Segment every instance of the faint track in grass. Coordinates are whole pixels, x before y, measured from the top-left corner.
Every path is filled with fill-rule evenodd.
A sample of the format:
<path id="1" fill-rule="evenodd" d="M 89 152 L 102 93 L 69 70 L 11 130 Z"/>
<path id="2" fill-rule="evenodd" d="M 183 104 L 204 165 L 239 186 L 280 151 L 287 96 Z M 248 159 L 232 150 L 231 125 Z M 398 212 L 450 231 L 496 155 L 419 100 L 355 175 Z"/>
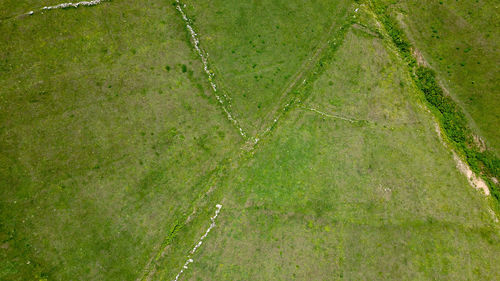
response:
<path id="1" fill-rule="evenodd" d="M 323 39 L 311 56 L 303 62 L 294 76 L 287 84 L 287 86 L 280 92 L 278 101 L 276 106 L 266 114 L 265 120 L 270 120 L 270 122 L 263 124 L 253 140 L 253 144 L 249 144 L 252 146 L 257 144 L 261 138 L 269 133 L 279 120 L 283 114 L 294 101 L 297 98 L 293 97 L 286 102 L 290 92 L 299 85 L 299 80 L 303 83 L 307 80 L 306 76 L 311 70 L 321 57 L 321 56 L 330 43 L 332 34 L 336 26 L 337 22 L 334 20 Z M 342 24 L 339 29 L 345 28 Z M 334 44 L 337 44 L 334 37 Z"/>
<path id="2" fill-rule="evenodd" d="M 348 118 L 337 115 L 330 114 L 323 112 L 311 107 L 299 106 L 302 108 L 316 113 L 322 116 L 330 118 L 338 119 L 350 122 L 351 123 L 361 122 L 365 122 L 367 121 L 361 120 Z"/>
<path id="3" fill-rule="evenodd" d="M 238 131 L 241 136 L 245 139 L 247 139 L 247 134 L 239 124 L 239 123 L 233 116 L 228 107 L 230 107 L 230 98 L 224 94 L 222 96 L 218 94 L 218 88 L 214 81 L 214 72 L 210 69 L 207 57 L 209 56 L 201 49 L 198 35 L 190 23 L 191 21 L 182 8 L 183 6 L 179 0 L 174 1 L 175 8 L 180 14 L 187 30 L 188 30 L 190 36 L 190 40 L 197 54 L 200 58 L 203 65 L 203 69 L 207 77 L 215 97 L 218 103 L 225 113 L 227 118 Z M 165 256 L 170 247 L 169 243 L 167 246 L 161 245 L 153 250 L 156 254 L 152 255 L 146 264 L 140 275 L 136 280 L 151 280 L 156 273 L 157 269 L 157 261 Z M 219 203 L 216 208 L 218 208 L 215 216 L 212 220 L 212 224 L 200 241 L 189 256 L 180 273 L 176 276 L 175 280 L 177 280 L 182 272 L 186 269 L 188 264 L 192 262 L 191 256 L 201 244 L 200 242 L 204 239 L 210 230 L 215 225 L 214 220 L 217 216 L 221 206 Z M 195 214 L 197 209 L 196 202 L 192 203 L 194 205 L 192 213 L 186 218 L 182 224 L 184 225 L 190 222 Z M 206 197 L 210 193 L 216 188 L 213 185 L 202 198 Z"/>
<path id="4" fill-rule="evenodd" d="M 211 223 L 210 225 L 204 234 L 199 240 L 199 241 L 188 254 L 187 260 L 183 266 L 180 271 L 176 276 L 174 280 L 175 281 L 177 281 L 184 271 L 184 270 L 188 268 L 188 265 L 194 261 L 191 257 L 194 255 L 198 248 L 202 245 L 203 241 L 208 235 L 211 230 L 215 227 L 215 221 L 219 214 L 222 207 L 222 205 L 217 203 L 216 208 L 215 214 L 214 216 L 209 219 L 211 219 Z"/>
<path id="5" fill-rule="evenodd" d="M 248 142 L 248 146 L 252 149 L 259 142 L 261 138 L 266 136 L 276 125 L 281 118 L 294 102 L 300 101 L 300 97 L 293 96 L 289 99 L 287 99 L 291 91 L 303 84 L 307 81 L 308 77 L 305 77 L 306 75 L 311 76 L 310 72 L 315 65 L 319 60 L 324 51 L 332 41 L 334 45 L 341 45 L 343 41 L 343 35 L 339 43 L 336 38 L 331 39 L 332 33 L 335 28 L 337 22 L 334 21 L 325 36 L 326 38 L 308 59 L 303 62 L 298 72 L 294 76 L 294 77 L 280 93 L 280 98 L 273 110 L 269 111 L 269 112 L 264 119 L 271 120 L 270 122 L 263 124 L 252 140 Z M 353 25 L 349 21 L 350 14 L 348 14 L 345 23 L 340 25 L 340 30 L 345 30 Z M 297 83 L 302 80 L 301 84 Z"/>

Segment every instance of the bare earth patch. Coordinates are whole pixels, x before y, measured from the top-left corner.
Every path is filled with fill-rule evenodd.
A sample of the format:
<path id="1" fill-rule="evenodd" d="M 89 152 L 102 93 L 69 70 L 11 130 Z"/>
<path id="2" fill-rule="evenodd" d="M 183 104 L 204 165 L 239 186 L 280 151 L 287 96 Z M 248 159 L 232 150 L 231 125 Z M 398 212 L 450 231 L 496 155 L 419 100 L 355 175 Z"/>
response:
<path id="1" fill-rule="evenodd" d="M 453 152 L 454 159 L 460 172 L 466 176 L 469 182 L 474 188 L 483 190 L 484 194 L 488 196 L 490 193 L 489 189 L 485 182 L 474 173 L 467 164 L 462 161 L 456 154 L 457 153 Z"/>
<path id="2" fill-rule="evenodd" d="M 495 223 L 498 223 L 499 221 L 499 220 L 496 215 L 494 211 L 491 209 L 488 210 L 492 217 Z"/>
<path id="3" fill-rule="evenodd" d="M 425 59 L 422 54 L 417 48 L 413 48 L 412 51 L 413 56 L 414 56 L 417 61 L 417 64 L 420 66 L 424 66 L 429 67 L 429 65 Z"/>
<path id="4" fill-rule="evenodd" d="M 490 195 L 490 191 L 485 181 L 476 175 L 465 162 L 463 162 L 457 154 L 452 150 L 453 156 L 456 163 L 456 167 L 458 168 L 460 172 L 466 176 L 470 185 L 476 189 L 483 190 L 484 194 L 488 196 Z M 442 137 L 441 130 L 437 122 L 435 122 L 435 130 L 441 143 L 445 146 L 448 147 L 444 141 Z"/>

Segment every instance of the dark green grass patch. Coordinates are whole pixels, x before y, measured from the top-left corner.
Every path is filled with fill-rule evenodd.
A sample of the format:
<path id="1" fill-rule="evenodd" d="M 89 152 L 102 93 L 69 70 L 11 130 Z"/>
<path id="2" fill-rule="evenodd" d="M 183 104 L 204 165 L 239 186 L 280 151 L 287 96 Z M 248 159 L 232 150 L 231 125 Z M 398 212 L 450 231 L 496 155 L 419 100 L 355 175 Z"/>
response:
<path id="1" fill-rule="evenodd" d="M 4 63 L 0 75 L 0 280 L 135 280 L 151 258 L 168 238 L 174 226 L 185 220 L 192 210 L 192 203 L 208 189 L 206 179 L 242 141 L 210 94 L 200 63 L 185 40 L 185 29 L 174 9 L 161 1 L 148 2 L 147 7 L 135 1 L 116 1 L 89 8 L 58 10 L 0 23 L 0 60 Z"/>

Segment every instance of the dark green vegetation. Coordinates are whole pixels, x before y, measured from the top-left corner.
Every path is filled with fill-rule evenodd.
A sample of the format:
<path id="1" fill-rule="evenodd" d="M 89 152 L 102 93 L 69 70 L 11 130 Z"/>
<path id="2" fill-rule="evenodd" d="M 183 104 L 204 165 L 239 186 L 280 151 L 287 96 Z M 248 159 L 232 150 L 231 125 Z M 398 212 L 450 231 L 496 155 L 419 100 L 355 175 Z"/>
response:
<path id="1" fill-rule="evenodd" d="M 500 83 L 498 78 L 500 74 L 499 62 L 500 52 L 500 36 L 499 21 L 500 7 L 497 1 L 491 0 L 476 0 L 470 1 L 458 0 L 443 0 L 439 1 L 425 0 L 406 0 L 404 1 L 381 1 L 387 3 L 395 3 L 389 6 L 389 15 L 399 22 L 415 47 L 419 49 L 429 64 L 436 72 L 439 83 L 445 86 L 453 98 L 468 115 L 470 125 L 474 132 L 482 136 L 496 155 L 500 157 L 500 131 L 497 126 L 500 122 L 500 100 L 499 95 Z"/>
<path id="2" fill-rule="evenodd" d="M 443 92 L 438 83 L 440 72 L 418 67 L 410 41 L 395 16 L 361 1 L 273 1 L 186 1 L 185 11 L 199 35 L 201 47 L 208 53 L 210 69 L 214 70 L 219 93 L 228 95 L 228 108 L 251 137 L 260 137 L 258 144 L 242 139 L 215 99 L 185 24 L 171 1 L 110 1 L 95 7 L 59 10 L 0 23 L 0 280 L 173 280 L 184 264 L 190 251 L 207 229 L 217 203 L 224 205 L 214 227 L 179 280 L 493 280 L 499 276 L 500 228 L 492 209 L 495 203 L 470 187 L 465 177 L 456 169 L 451 151 L 439 141 L 428 105 L 441 120 L 449 141 L 465 153 L 470 146 L 469 118 Z M 5 15 L 20 13 L 38 6 L 34 1 L 4 1 Z M 484 170 L 497 164 L 481 159 L 474 168 Z"/>
<path id="3" fill-rule="evenodd" d="M 467 119 L 462 110 L 450 96 L 445 94 L 437 78 L 436 73 L 423 63 L 417 64 L 416 54 L 407 37 L 390 11 L 388 5 L 376 0 L 371 6 L 381 20 L 388 34 L 398 49 L 403 59 L 407 62 L 416 84 L 423 92 L 427 101 L 437 110 L 445 133 L 456 149 L 463 155 L 474 172 L 479 173 L 488 184 L 492 195 L 500 202 L 500 184 L 494 182 L 493 178 L 500 179 L 500 160 L 494 150 L 486 150 L 470 128 Z M 489 111 L 481 106 L 481 112 L 478 116 L 480 124 L 484 124 L 485 133 L 495 144 L 500 140 L 495 134 L 498 132 L 497 125 L 500 120 L 497 116 L 496 105 Z M 471 99 L 481 95 L 487 99 L 483 103 L 495 104 L 500 100 L 496 96 L 498 92 L 498 79 L 482 81 L 485 85 L 469 94 Z M 452 38 L 447 44 L 456 43 L 461 39 Z M 489 94 L 483 95 L 484 87 L 489 87 Z M 468 80 L 456 81 L 461 85 Z M 488 121 L 483 123 L 482 119 L 488 119 Z M 489 74 L 483 74 L 484 77 L 489 77 Z M 433 38 L 441 38 L 434 34 Z M 464 52 L 470 52 L 471 47 Z M 497 71 L 494 66 L 492 72 Z M 491 122 L 496 125 L 487 125 Z M 492 44 L 497 43 L 493 39 Z M 476 103 L 473 107 L 478 106 Z"/>

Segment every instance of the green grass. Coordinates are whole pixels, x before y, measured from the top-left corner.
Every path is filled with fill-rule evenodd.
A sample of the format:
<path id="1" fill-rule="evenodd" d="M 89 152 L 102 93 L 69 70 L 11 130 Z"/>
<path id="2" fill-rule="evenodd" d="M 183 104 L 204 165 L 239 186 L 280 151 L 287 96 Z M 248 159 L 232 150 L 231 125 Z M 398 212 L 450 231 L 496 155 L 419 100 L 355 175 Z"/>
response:
<path id="1" fill-rule="evenodd" d="M 183 24 L 174 9 L 161 1 L 150 2 L 147 7 L 134 1 L 120 1 L 89 8 L 60 10 L 0 24 L 0 56 L 3 67 L 0 74 L 0 229 L 0 280 L 34 280 L 39 277 L 54 280 L 134 280 L 177 221 L 183 221 L 191 211 L 192 202 L 208 188 L 206 181 L 224 158 L 242 141 L 226 119 L 210 92 L 202 72 L 201 64 L 187 42 Z"/>
<path id="2" fill-rule="evenodd" d="M 185 280 L 432 280 L 489 280 L 498 277 L 499 227 L 494 224 L 488 211 L 488 202 L 476 191 L 469 187 L 465 179 L 456 169 L 451 155 L 439 141 L 433 129 L 432 122 L 404 66 L 395 55 L 387 52 L 381 40 L 360 35 L 357 31 L 348 34 L 345 43 L 337 53 L 331 66 L 315 83 L 313 94 L 302 104 L 331 113 L 367 121 L 359 124 L 322 116 L 299 107 L 294 108 L 269 139 L 259 146 L 253 157 L 224 182 L 224 207 L 216 227 L 186 273 Z M 168 267 L 163 278 L 168 279 L 177 273 Z"/>
<path id="3" fill-rule="evenodd" d="M 255 146 L 241 138 L 212 93 L 200 59 L 173 1 L 108 1 L 95 7 L 59 10 L 0 22 L 0 280 L 173 280 L 189 256 L 189 252 L 208 228 L 217 203 L 224 205 L 215 225 L 180 280 L 492 280 L 499 276 L 500 228 L 490 213 L 499 206 L 470 187 L 465 177 L 457 171 L 451 152 L 439 141 L 425 96 L 408 67 L 415 59 L 400 49 L 414 38 L 396 28 L 389 34 L 401 36 L 399 45 L 386 36 L 363 1 L 185 1 L 184 9 L 197 32 L 220 91 L 231 97 L 228 107 L 249 135 L 262 138 Z M 0 2 L 0 18 L 57 2 Z M 483 58 L 494 58 L 494 52 L 487 51 Z M 278 117 L 269 133 L 262 133 Z"/>
<path id="4" fill-rule="evenodd" d="M 352 5 L 351 1 L 329 1 L 317 0 L 306 3 L 302 1 L 271 1 L 267 0 L 254 2 L 242 1 L 183 1 L 186 5 L 186 13 L 193 19 L 195 27 L 199 34 L 202 47 L 209 55 L 209 61 L 216 74 L 215 79 L 219 86 L 232 100 L 232 110 L 244 129 L 253 135 L 268 126 L 277 110 L 286 102 L 280 98 L 289 94 L 286 90 L 299 73 L 307 69 L 307 64 L 317 50 L 323 46 L 330 33 L 334 33 L 345 22 L 347 9 Z"/>

